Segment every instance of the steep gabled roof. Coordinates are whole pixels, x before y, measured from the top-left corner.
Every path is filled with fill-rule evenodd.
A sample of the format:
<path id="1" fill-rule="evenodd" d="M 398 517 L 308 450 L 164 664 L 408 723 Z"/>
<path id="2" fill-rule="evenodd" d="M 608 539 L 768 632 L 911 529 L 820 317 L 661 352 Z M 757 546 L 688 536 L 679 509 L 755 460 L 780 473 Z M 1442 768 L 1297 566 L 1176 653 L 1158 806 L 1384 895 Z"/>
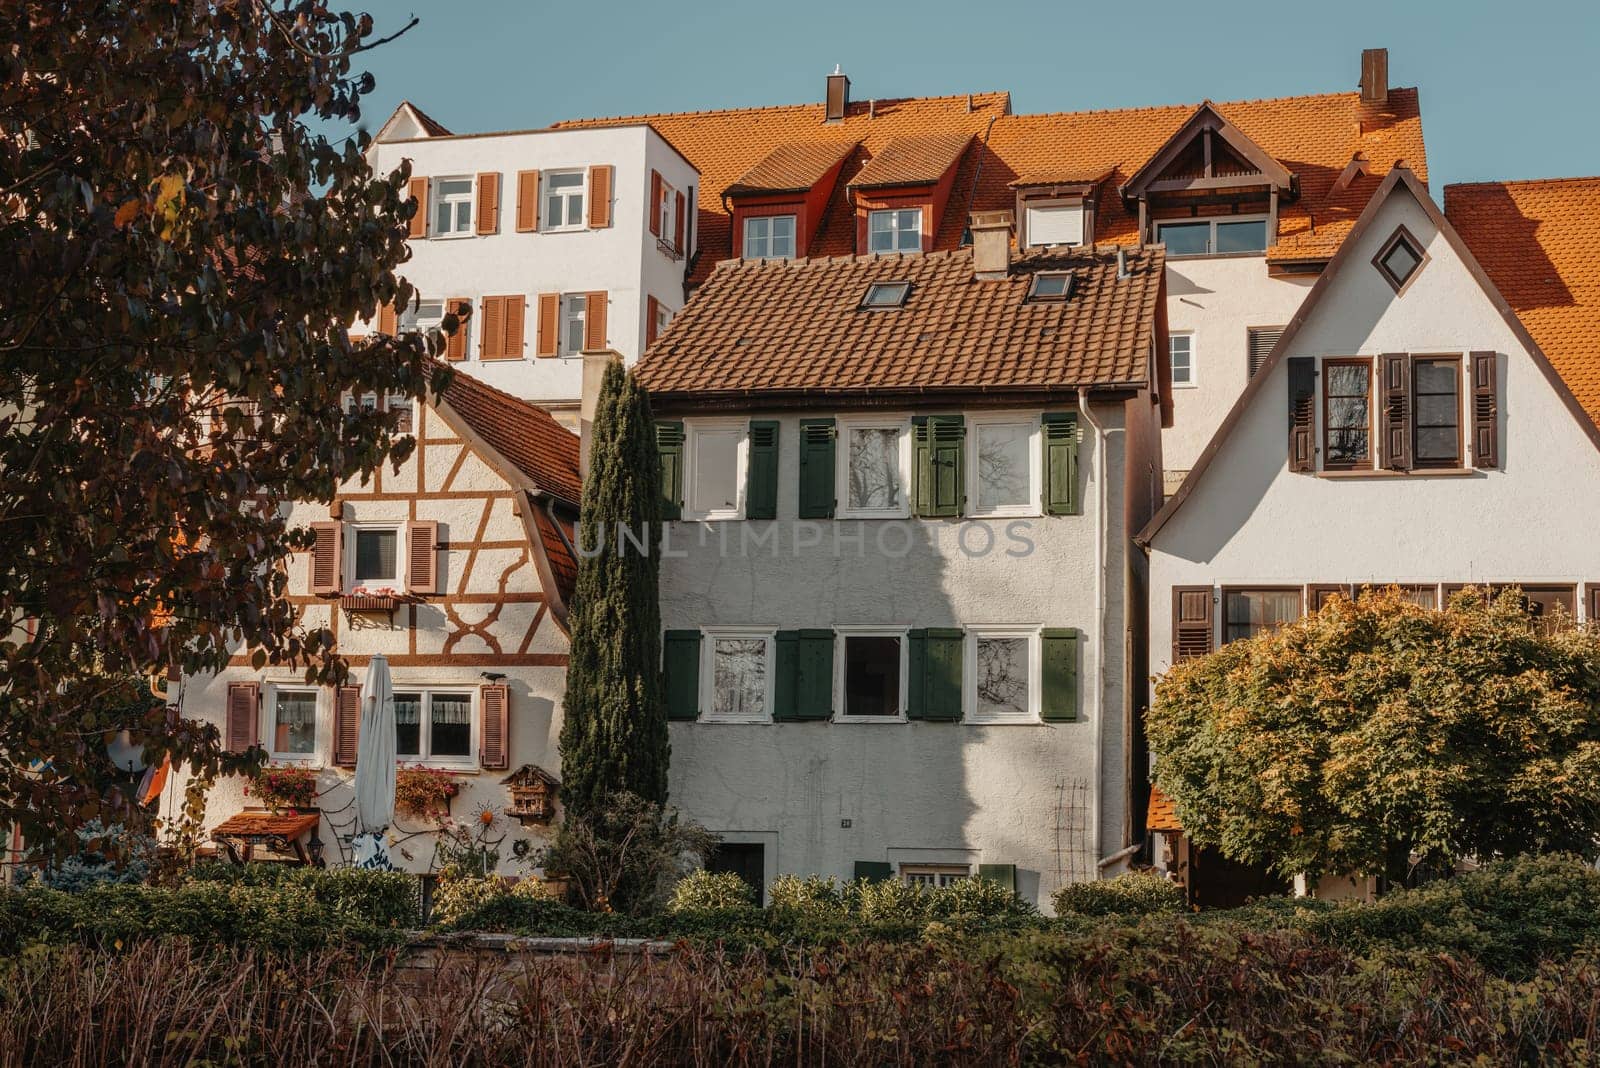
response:
<path id="1" fill-rule="evenodd" d="M 1033 390 L 1147 386 L 1164 283 L 1164 251 L 1153 247 L 1127 254 L 1128 274 L 1118 278 L 1117 256 L 1110 250 L 1038 253 L 1023 257 L 1004 280 L 975 280 L 971 250 L 905 256 L 849 257 L 787 261 L 724 261 L 638 364 L 636 373 L 655 397 L 692 396 L 697 399 L 785 394 L 798 398 L 887 396 L 895 392 Z M 1041 269 L 1073 272 L 1072 290 L 1066 301 L 1028 301 L 1030 282 Z M 886 282 L 906 282 L 911 288 L 903 306 L 877 310 L 860 308 L 868 286 Z"/>
<path id="2" fill-rule="evenodd" d="M 1240 159 L 1256 168 L 1263 178 L 1278 189 L 1290 189 L 1292 177 L 1289 170 L 1225 117 L 1210 101 L 1205 101 L 1122 186 L 1119 192 L 1126 198 L 1143 192 L 1167 170 L 1189 147 L 1195 138 L 1209 131 L 1224 142 Z"/>
<path id="3" fill-rule="evenodd" d="M 1600 176 L 1548 180 L 1493 182 L 1451 185 L 1444 189 L 1445 213 L 1590 416 L 1600 424 Z"/>
<path id="4" fill-rule="evenodd" d="M 424 136 L 451 136 L 452 132 L 441 123 L 434 119 L 408 100 L 403 100 L 379 129 L 373 139 L 375 143 L 386 139 L 392 130 L 403 117 L 409 117 L 423 132 Z"/>
<path id="5" fill-rule="evenodd" d="M 1446 216 L 1430 196 L 1424 183 L 1406 167 L 1396 167 L 1388 174 L 1350 230 L 1344 242 L 1310 290 L 1258 372 L 1253 375 L 1179 487 L 1134 540 L 1148 550 L 1153 539 L 1185 503 L 1205 475 L 1231 433 L 1260 394 L 1267 390 L 1273 371 L 1291 349 L 1296 337 L 1322 303 L 1354 253 L 1354 248 L 1368 227 L 1372 226 L 1388 197 L 1398 189 L 1410 194 L 1433 223 L 1525 349 L 1596 448 L 1600 450 L 1600 429 L 1587 415 L 1572 392 Z"/>
<path id="6" fill-rule="evenodd" d="M 577 436 L 559 424 L 545 409 L 516 397 L 457 370 L 439 400 L 462 419 L 475 434 L 531 481 L 534 487 L 576 508 L 581 498 Z"/>
<path id="7" fill-rule="evenodd" d="M 937 183 L 958 161 L 972 139 L 971 133 L 939 133 L 895 138 L 865 164 L 850 183 L 851 188 L 864 189 Z"/>
<path id="8" fill-rule="evenodd" d="M 726 194 L 800 192 L 809 190 L 831 170 L 839 165 L 858 146 L 855 141 L 834 139 L 782 144 L 776 147 L 741 176 L 726 190 Z"/>

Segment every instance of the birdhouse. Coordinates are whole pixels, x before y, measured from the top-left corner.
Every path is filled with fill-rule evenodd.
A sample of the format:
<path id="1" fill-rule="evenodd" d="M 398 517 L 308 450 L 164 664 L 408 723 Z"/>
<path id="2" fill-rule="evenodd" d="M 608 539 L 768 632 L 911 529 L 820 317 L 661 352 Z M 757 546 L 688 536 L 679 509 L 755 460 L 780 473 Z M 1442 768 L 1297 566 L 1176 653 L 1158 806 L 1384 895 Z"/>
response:
<path id="1" fill-rule="evenodd" d="M 512 802 L 506 813 L 525 826 L 529 823 L 549 823 L 554 816 L 557 792 L 561 782 L 553 776 L 535 764 L 525 764 L 501 782 L 509 788 Z"/>

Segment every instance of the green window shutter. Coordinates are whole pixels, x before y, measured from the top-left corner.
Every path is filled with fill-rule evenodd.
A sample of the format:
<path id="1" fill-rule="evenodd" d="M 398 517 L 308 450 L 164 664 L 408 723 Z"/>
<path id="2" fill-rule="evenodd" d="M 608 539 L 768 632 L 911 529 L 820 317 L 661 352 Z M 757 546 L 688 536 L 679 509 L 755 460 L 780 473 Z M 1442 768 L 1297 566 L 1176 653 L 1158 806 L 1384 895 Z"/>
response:
<path id="1" fill-rule="evenodd" d="M 858 860 L 854 862 L 854 872 L 853 879 L 859 880 L 883 881 L 892 879 L 894 875 L 893 866 L 887 862 Z"/>
<path id="2" fill-rule="evenodd" d="M 833 671 L 835 636 L 831 629 L 802 629 L 798 632 L 795 684 L 795 719 L 806 721 L 827 721 L 833 714 L 834 677 Z"/>
<path id="3" fill-rule="evenodd" d="M 1044 446 L 1045 484 L 1044 512 L 1050 515 L 1070 515 L 1079 513 L 1077 465 L 1078 441 L 1076 413 L 1045 413 L 1042 418 Z"/>
<path id="4" fill-rule="evenodd" d="M 772 710 L 772 718 L 775 723 L 795 720 L 799 631 L 777 631 L 775 636 L 774 677 L 774 706 Z"/>
<path id="5" fill-rule="evenodd" d="M 799 428 L 800 442 L 798 492 L 798 517 L 803 519 L 814 518 L 832 518 L 835 507 L 835 422 L 832 418 L 800 420 Z"/>
<path id="6" fill-rule="evenodd" d="M 700 655 L 702 636 L 699 630 L 667 630 L 664 636 L 663 687 L 669 720 L 691 721 L 698 718 Z"/>
<path id="7" fill-rule="evenodd" d="M 1041 633 L 1042 719 L 1048 722 L 1070 722 L 1078 719 L 1077 660 L 1078 632 L 1072 628 L 1044 628 Z"/>
<path id="8" fill-rule="evenodd" d="M 985 881 L 995 883 L 1004 887 L 1016 894 L 1016 866 L 1012 864 L 979 864 L 978 869 L 978 879 Z"/>
<path id="9" fill-rule="evenodd" d="M 908 703 L 908 719 L 954 722 L 962 718 L 963 684 L 964 632 L 958 628 L 928 628 L 910 631 Z"/>
<path id="10" fill-rule="evenodd" d="M 681 519 L 683 492 L 684 452 L 685 430 L 682 421 L 656 421 L 655 426 L 656 444 L 661 467 L 662 505 L 662 518 L 668 520 Z"/>
<path id="11" fill-rule="evenodd" d="M 961 415 L 916 416 L 913 421 L 914 477 L 914 514 L 920 517 L 956 517 L 962 515 L 964 503 L 964 476 L 963 449 L 965 432 L 964 419 Z"/>
<path id="12" fill-rule="evenodd" d="M 779 422 L 771 420 L 751 420 L 749 427 L 749 446 L 745 518 L 750 519 L 776 519 L 779 448 Z"/>

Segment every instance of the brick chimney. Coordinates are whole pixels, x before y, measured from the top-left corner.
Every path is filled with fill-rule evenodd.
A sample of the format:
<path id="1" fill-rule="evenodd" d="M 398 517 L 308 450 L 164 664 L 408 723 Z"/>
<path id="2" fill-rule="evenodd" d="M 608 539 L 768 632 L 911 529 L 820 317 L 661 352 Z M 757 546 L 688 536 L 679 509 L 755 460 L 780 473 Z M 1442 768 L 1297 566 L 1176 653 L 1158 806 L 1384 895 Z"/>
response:
<path id="1" fill-rule="evenodd" d="M 1387 103 L 1388 85 L 1388 54 L 1386 48 L 1363 49 L 1361 61 L 1360 96 L 1360 103 L 1381 105 Z"/>
<path id="2" fill-rule="evenodd" d="M 969 219 L 969 227 L 972 237 L 974 274 L 978 280 L 998 280 L 1008 276 L 1010 261 L 1010 240 L 1013 218 L 1012 211 L 973 212 Z"/>
<path id="3" fill-rule="evenodd" d="M 835 71 L 826 78 L 825 121 L 831 123 L 843 121 L 848 104 L 850 81 L 836 63 Z"/>
<path id="4" fill-rule="evenodd" d="M 584 351 L 582 355 L 582 373 L 579 418 L 579 463 L 580 477 L 587 479 L 592 441 L 592 427 L 597 411 L 599 396 L 606 368 L 612 360 L 621 360 L 620 354 L 608 350 Z"/>

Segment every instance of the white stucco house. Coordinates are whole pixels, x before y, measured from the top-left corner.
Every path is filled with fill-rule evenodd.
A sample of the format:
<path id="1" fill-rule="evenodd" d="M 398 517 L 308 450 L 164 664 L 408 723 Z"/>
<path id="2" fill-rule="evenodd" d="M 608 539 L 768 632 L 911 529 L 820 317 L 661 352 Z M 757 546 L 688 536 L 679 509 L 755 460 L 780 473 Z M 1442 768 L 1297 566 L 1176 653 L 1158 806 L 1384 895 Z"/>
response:
<path id="1" fill-rule="evenodd" d="M 410 225 L 411 258 L 402 272 L 418 292 L 410 308 L 383 309 L 375 330 L 429 329 L 465 302 L 473 311 L 465 331 L 453 337 L 445 357 L 490 385 L 544 406 L 566 424 L 576 426 L 584 351 L 616 351 L 631 364 L 685 302 L 685 278 L 698 242 L 692 205 L 700 182 L 697 170 L 651 126 L 641 123 L 590 130 L 455 134 L 404 102 L 369 145 L 368 158 L 377 173 L 387 173 L 409 160 L 411 194 L 420 206 Z"/>
<path id="2" fill-rule="evenodd" d="M 1396 584 L 1425 605 L 1440 605 L 1460 584 L 1519 584 L 1536 612 L 1562 611 L 1578 620 L 1600 618 L 1600 502 L 1581 488 L 1600 483 L 1600 431 L 1416 174 L 1398 167 L 1384 180 L 1181 486 L 1138 537 L 1150 556 L 1149 662 L 1154 676 L 1180 660 L 1314 611 L 1332 592 Z M 1168 812 L 1156 830 L 1179 833 Z"/>
<path id="3" fill-rule="evenodd" d="M 933 884 L 971 875 L 998 880 L 1044 906 L 1057 886 L 1118 870 L 1129 859 L 1132 704 L 1143 695 L 1142 631 L 1143 575 L 1130 535 L 1159 505 L 1162 252 L 1062 250 L 1010 259 L 1010 213 L 974 215 L 972 251 L 721 263 L 637 369 L 654 403 L 668 513 L 661 586 L 673 804 L 723 837 L 713 864 L 764 888 L 780 873 L 883 877 Z"/>

